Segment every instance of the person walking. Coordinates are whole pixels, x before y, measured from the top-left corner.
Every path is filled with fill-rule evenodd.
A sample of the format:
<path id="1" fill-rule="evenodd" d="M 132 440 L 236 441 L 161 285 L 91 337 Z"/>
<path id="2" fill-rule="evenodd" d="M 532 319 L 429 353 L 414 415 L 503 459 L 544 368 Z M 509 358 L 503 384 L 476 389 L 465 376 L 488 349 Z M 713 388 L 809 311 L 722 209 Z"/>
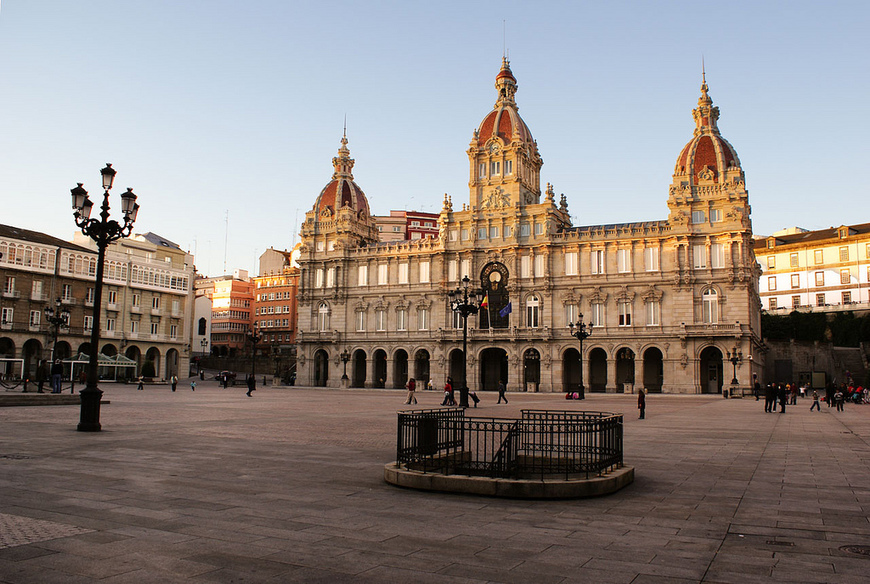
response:
<path id="1" fill-rule="evenodd" d="M 504 381 L 500 380 L 498 387 L 498 403 L 499 405 L 503 399 L 506 405 L 508 401 L 505 396 L 506 387 Z"/>
<path id="2" fill-rule="evenodd" d="M 836 406 L 836 410 L 841 412 L 844 411 L 844 395 L 841 389 L 837 388 L 836 392 L 834 394 L 834 401 Z"/>
<path id="3" fill-rule="evenodd" d="M 826 385 L 826 396 L 825 396 L 827 407 L 831 407 L 833 406 L 835 390 L 834 387 L 833 382 L 829 381 Z"/>
<path id="4" fill-rule="evenodd" d="M 757 401 L 759 401 L 761 389 L 760 383 L 758 382 L 757 378 L 754 373 L 754 379 L 753 390 L 756 402 Z"/>
<path id="5" fill-rule="evenodd" d="M 638 394 L 638 399 L 639 419 L 645 419 L 645 393 L 643 388 L 640 388 Z"/>
<path id="6" fill-rule="evenodd" d="M 138 379 L 137 391 L 138 390 L 144 390 L 144 381 L 142 376 L 141 375 Z"/>
<path id="7" fill-rule="evenodd" d="M 191 389 L 193 391 L 195 391 L 196 387 L 196 383 L 195 379 L 192 379 L 190 383 Z"/>
<path id="8" fill-rule="evenodd" d="M 416 383 L 415 378 L 411 377 L 407 382 L 406 387 L 408 391 L 407 398 L 405 404 L 411 404 L 412 400 L 414 404 L 418 403 L 415 395 Z"/>
<path id="9" fill-rule="evenodd" d="M 252 397 L 252 392 L 256 390 L 256 381 L 255 376 L 249 375 L 247 381 L 248 390 L 246 394 L 248 397 Z"/>
<path id="10" fill-rule="evenodd" d="M 776 392 L 775 387 L 772 383 L 768 383 L 765 388 L 765 407 L 764 411 L 767 413 L 771 413 L 775 408 L 775 402 Z"/>
<path id="11" fill-rule="evenodd" d="M 814 390 L 812 395 L 813 401 L 812 405 L 811 406 L 810 411 L 813 411 L 814 407 L 818 411 L 820 411 L 819 395 L 817 391 Z"/>
<path id="12" fill-rule="evenodd" d="M 51 378 L 50 381 L 52 390 L 51 393 L 56 393 L 58 394 L 62 392 L 61 386 L 62 382 L 63 368 L 61 361 L 57 358 L 51 366 L 50 373 Z"/>
<path id="13" fill-rule="evenodd" d="M 781 383 L 780 382 L 778 390 L 778 398 L 781 408 L 779 413 L 785 413 L 788 396 L 785 384 Z M 774 409 L 775 411 L 775 404 Z"/>
<path id="14" fill-rule="evenodd" d="M 441 404 L 442 406 L 455 405 L 453 397 L 452 377 L 447 377 L 444 388 L 444 399 Z"/>
<path id="15" fill-rule="evenodd" d="M 177 387 L 178 379 L 176 375 L 172 375 L 170 380 L 171 384 L 171 390 L 172 392 L 176 392 Z"/>

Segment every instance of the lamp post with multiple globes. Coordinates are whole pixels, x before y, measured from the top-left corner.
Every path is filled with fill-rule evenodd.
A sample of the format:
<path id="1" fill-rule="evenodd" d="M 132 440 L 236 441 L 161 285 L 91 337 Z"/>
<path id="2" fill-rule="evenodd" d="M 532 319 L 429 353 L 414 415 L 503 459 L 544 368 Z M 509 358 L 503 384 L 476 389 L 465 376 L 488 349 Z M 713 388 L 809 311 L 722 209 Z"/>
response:
<path id="1" fill-rule="evenodd" d="M 583 379 L 583 341 L 592 334 L 592 330 L 590 326 L 583 322 L 583 314 L 581 313 L 576 323 L 570 322 L 568 326 L 570 330 L 570 334 L 579 340 L 580 347 L 579 370 L 580 374 L 579 389 L 578 393 L 580 399 L 585 399 L 585 389 Z"/>
<path id="2" fill-rule="evenodd" d="M 136 202 L 136 196 L 129 187 L 121 196 L 121 210 L 123 214 L 123 224 L 109 218 L 109 192 L 112 188 L 116 171 L 108 163 L 101 171 L 104 193 L 99 218 L 90 218 L 93 204 L 81 182 L 71 192 L 75 222 L 82 232 L 96 243 L 98 250 L 89 361 L 86 387 L 80 392 L 81 400 L 81 413 L 77 431 L 97 432 L 101 430 L 100 419 L 100 400 L 103 392 L 98 388 L 98 364 L 100 333 L 100 322 L 104 266 L 106 249 L 111 242 L 130 235 L 140 207 Z"/>
<path id="3" fill-rule="evenodd" d="M 476 314 L 479 310 L 483 297 L 483 291 L 479 289 L 475 289 L 469 290 L 470 280 L 467 275 L 462 278 L 462 287 L 452 291 L 448 292 L 451 310 L 461 316 L 463 328 L 463 359 L 462 382 L 460 389 L 460 407 L 468 407 L 468 387 L 466 371 L 467 371 L 467 319 L 469 315 Z"/>

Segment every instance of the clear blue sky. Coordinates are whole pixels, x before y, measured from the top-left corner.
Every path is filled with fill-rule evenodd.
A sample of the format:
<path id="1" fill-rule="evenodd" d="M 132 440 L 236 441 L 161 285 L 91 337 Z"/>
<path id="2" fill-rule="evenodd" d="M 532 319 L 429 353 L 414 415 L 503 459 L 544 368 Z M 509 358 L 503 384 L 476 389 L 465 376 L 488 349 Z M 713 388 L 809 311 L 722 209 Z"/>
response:
<path id="1" fill-rule="evenodd" d="M 784 2 L 298 2 L 271 0 L 5 0 L 0 7 L 0 189 L 0 221 L 70 239 L 74 231 L 68 192 L 79 181 L 93 194 L 99 194 L 99 168 L 111 161 L 118 172 L 116 192 L 132 186 L 142 204 L 136 231 L 153 231 L 196 253 L 197 268 L 211 276 L 223 273 L 225 235 L 228 241 L 227 269 L 256 269 L 256 259 L 266 247 L 290 248 L 305 213 L 330 178 L 345 116 L 356 181 L 365 191 L 375 215 L 403 208 L 437 212 L 446 191 L 457 205 L 468 201 L 468 146 L 472 133 L 495 102 L 494 80 L 503 53 L 503 20 L 522 115 L 536 138 L 544 161 L 541 181 L 566 194 L 575 225 L 663 219 L 675 159 L 695 127 L 690 113 L 698 98 L 703 54 L 711 96 L 721 110 L 719 129 L 736 148 L 747 176 L 754 231 L 762 235 L 794 224 L 811 229 L 870 221 L 867 205 L 870 2 Z"/>

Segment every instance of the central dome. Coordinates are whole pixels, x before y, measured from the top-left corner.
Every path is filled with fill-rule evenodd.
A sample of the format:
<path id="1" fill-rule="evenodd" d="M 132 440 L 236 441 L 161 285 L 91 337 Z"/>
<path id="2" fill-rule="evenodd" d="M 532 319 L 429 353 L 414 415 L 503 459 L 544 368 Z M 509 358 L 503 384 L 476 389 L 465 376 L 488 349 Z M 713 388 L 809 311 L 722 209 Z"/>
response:
<path id="1" fill-rule="evenodd" d="M 501 69 L 497 76 L 495 85 L 498 92 L 498 99 L 492 111 L 483 119 L 477 131 L 477 145 L 483 148 L 492 138 L 498 138 L 504 146 L 510 144 L 515 138 L 522 142 L 534 142 L 533 138 L 529 129 L 518 113 L 518 108 L 514 100 L 514 96 L 518 88 L 516 80 L 511 71 L 508 60 L 504 57 Z"/>
<path id="2" fill-rule="evenodd" d="M 346 136 L 343 136 L 337 157 L 333 158 L 334 172 L 332 179 L 321 191 L 314 205 L 315 217 L 321 217 L 324 213 L 331 215 L 343 208 L 349 208 L 357 212 L 358 217 L 366 217 L 370 215 L 367 199 L 363 191 L 353 180 L 352 169 L 355 161 L 350 156 Z"/>

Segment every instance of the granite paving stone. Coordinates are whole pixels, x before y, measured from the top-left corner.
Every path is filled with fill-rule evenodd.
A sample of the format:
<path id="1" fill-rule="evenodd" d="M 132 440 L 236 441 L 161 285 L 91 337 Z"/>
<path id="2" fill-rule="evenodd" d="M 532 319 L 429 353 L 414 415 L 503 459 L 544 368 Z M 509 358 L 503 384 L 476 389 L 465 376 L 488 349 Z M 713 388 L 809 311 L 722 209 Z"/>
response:
<path id="1" fill-rule="evenodd" d="M 786 582 L 867 583 L 870 557 L 841 550 L 841 546 L 870 546 L 870 406 L 855 406 L 840 414 L 798 407 L 772 417 L 763 412 L 763 402 L 707 396 L 648 395 L 647 420 L 636 420 L 634 395 L 589 394 L 587 401 L 567 402 L 558 394 L 509 393 L 510 404 L 496 407 L 490 394 L 471 415 L 518 416 L 521 408 L 625 412 L 625 461 L 636 468 L 636 481 L 615 495 L 584 500 L 532 501 L 401 490 L 383 482 L 383 465 L 395 459 L 396 411 L 403 408 L 403 391 L 260 387 L 252 400 L 240 389 L 224 390 L 207 380 L 193 392 L 174 394 L 158 385 L 143 393 L 130 386 L 107 384 L 102 387 L 112 402 L 101 408 L 102 433 L 76 433 L 79 409 L 72 406 L 2 408 L 0 412 L 0 454 L 16 455 L 0 458 L 0 514 L 11 516 L 0 539 L 12 543 L 0 552 L 0 584 L 103 582 L 115 584 L 160 582 L 497 583 L 724 583 Z M 41 541 L 13 538 L 11 527 L 41 521 Z M 439 392 L 417 392 L 421 408 L 439 407 Z"/>

